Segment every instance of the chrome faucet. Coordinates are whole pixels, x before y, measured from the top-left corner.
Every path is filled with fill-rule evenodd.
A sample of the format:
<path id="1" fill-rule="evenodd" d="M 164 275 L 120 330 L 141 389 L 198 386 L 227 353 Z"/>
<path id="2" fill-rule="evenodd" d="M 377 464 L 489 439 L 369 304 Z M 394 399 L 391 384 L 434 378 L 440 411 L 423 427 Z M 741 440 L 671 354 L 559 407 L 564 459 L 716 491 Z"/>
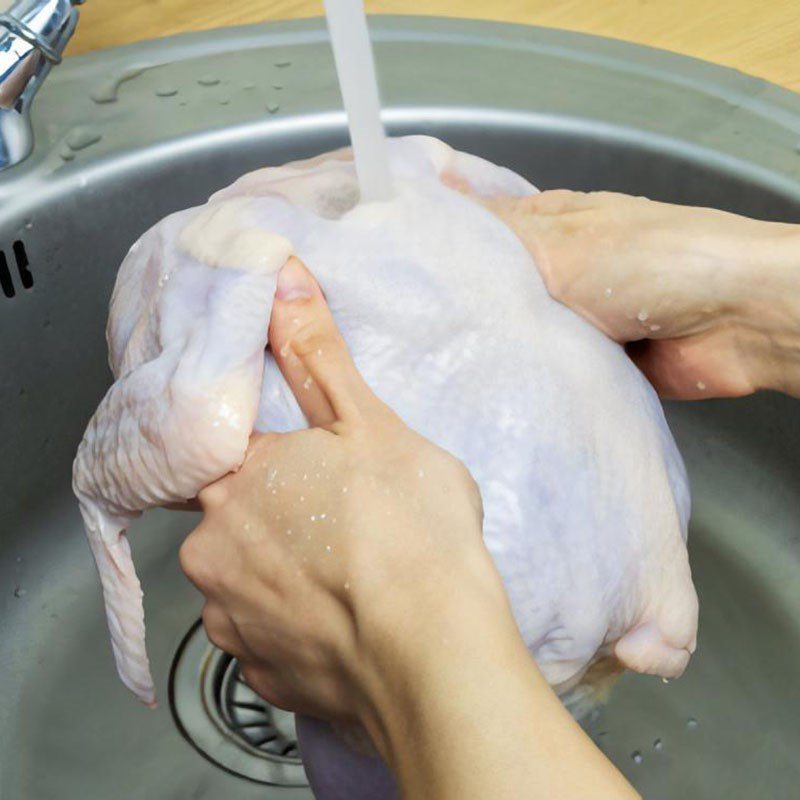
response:
<path id="1" fill-rule="evenodd" d="M 26 159 L 33 147 L 33 137 L 30 119 L 30 109 L 33 98 L 53 65 L 59 63 L 64 49 L 75 29 L 79 11 L 73 6 L 82 4 L 84 0 L 16 0 L 6 11 L 0 14 L 0 171 Z"/>

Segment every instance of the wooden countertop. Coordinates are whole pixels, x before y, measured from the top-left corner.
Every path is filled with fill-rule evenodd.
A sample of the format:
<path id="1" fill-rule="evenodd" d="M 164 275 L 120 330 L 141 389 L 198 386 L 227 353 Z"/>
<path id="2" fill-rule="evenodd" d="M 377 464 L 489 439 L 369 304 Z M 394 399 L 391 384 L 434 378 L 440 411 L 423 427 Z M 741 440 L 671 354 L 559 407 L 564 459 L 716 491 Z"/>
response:
<path id="1" fill-rule="evenodd" d="M 592 33 L 622 39 L 686 54 L 742 70 L 800 92 L 800 5 L 797 0 L 595 0 L 427 0 L 365 0 L 369 13 L 419 14 L 466 17 L 525 23 Z M 81 21 L 67 53 L 74 54 L 186 31 L 322 14 L 322 0 L 128 0 L 89 0 L 81 9 Z"/>

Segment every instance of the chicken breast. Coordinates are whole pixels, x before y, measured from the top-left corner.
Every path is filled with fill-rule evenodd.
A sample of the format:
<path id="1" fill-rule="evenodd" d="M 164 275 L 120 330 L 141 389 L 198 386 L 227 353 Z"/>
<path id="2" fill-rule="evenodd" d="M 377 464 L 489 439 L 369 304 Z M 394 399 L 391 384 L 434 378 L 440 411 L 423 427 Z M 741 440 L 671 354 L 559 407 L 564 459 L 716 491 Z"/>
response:
<path id="1" fill-rule="evenodd" d="M 242 462 L 251 430 L 289 431 L 307 425 L 265 345 L 277 272 L 292 251 L 305 261 L 320 283 L 356 363 L 371 388 L 413 428 L 465 461 L 481 488 L 485 510 L 484 537 L 502 576 L 522 635 L 551 685 L 575 702 L 596 689 L 596 675 L 608 676 L 623 667 L 671 678 L 682 673 L 696 642 L 697 606 L 685 545 L 690 498 L 683 466 L 654 391 L 618 345 L 548 295 L 531 256 L 508 228 L 478 204 L 441 183 L 445 174 L 478 195 L 534 193 L 535 189 L 517 174 L 428 138 L 410 137 L 388 143 L 396 193 L 390 202 L 359 205 L 354 167 L 347 151 L 246 175 L 202 207 L 173 214 L 148 231 L 131 250 L 119 271 L 108 324 L 109 359 L 116 379 L 88 426 L 74 465 L 74 484 L 102 581 L 113 647 L 122 680 L 147 704 L 156 698 L 145 651 L 142 595 L 124 534 L 135 517 L 147 508 L 185 499 Z M 357 770 L 383 769 L 378 761 L 341 758 L 327 728 L 301 722 L 306 760 L 320 798 L 372 796 L 358 789 L 370 783 Z"/>

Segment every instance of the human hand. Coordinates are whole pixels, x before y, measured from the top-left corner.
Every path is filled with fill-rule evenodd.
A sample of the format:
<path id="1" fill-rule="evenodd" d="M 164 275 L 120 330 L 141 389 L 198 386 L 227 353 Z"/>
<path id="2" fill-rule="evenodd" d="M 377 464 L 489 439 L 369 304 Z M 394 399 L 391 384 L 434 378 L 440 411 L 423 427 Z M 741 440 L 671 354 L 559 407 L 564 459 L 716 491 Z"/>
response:
<path id="1" fill-rule="evenodd" d="M 313 428 L 293 433 L 255 435 L 243 466 L 199 493 L 205 517 L 181 548 L 181 566 L 208 599 L 202 616 L 210 640 L 239 659 L 247 684 L 275 705 L 339 723 L 362 722 L 379 748 L 383 738 L 382 704 L 398 674 L 395 647 L 411 660 L 418 651 L 438 652 L 443 629 L 456 641 L 461 628 L 475 634 L 474 620 L 495 611 L 511 619 L 502 585 L 482 540 L 482 507 L 476 485 L 461 462 L 409 429 L 367 386 L 354 366 L 316 282 L 295 258 L 281 272 L 270 329 L 271 350 Z"/>
<path id="2" fill-rule="evenodd" d="M 797 226 L 759 221 L 712 209 L 677 206 L 609 192 L 584 193 L 560 190 L 522 198 L 500 197 L 484 200 L 485 205 L 510 226 L 533 255 L 550 294 L 621 343 L 632 343 L 630 354 L 663 396 L 686 399 L 747 394 L 761 388 L 773 388 L 800 395 L 800 236 Z"/>
<path id="3" fill-rule="evenodd" d="M 500 800 L 539 796 L 618 800 L 637 796 L 572 719 L 538 671 L 516 627 L 500 578 L 482 541 L 482 511 L 479 493 L 467 470 L 456 459 L 413 432 L 369 390 L 353 364 L 318 287 L 295 258 L 281 271 L 270 330 L 272 352 L 313 428 L 296 433 L 255 435 L 242 469 L 205 488 L 199 496 L 205 517 L 181 548 L 181 566 L 208 599 L 202 616 L 210 640 L 239 659 L 247 684 L 274 705 L 348 726 L 361 725 L 395 774 L 404 797 L 470 800 L 491 796 Z"/>

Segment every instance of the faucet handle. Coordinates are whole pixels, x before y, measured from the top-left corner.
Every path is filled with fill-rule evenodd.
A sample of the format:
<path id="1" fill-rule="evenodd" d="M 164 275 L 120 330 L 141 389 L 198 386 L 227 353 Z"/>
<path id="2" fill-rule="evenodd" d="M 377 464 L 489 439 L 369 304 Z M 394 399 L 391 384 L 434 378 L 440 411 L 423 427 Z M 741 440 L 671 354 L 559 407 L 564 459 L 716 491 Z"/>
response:
<path id="1" fill-rule="evenodd" d="M 82 4 L 85 0 L 18 0 L 5 12 L 0 14 L 0 26 L 5 27 L 8 33 L 3 35 L 3 40 L 10 34 L 37 48 L 50 63 L 59 63 L 65 46 L 71 37 L 77 23 L 78 12 L 73 6 Z"/>

